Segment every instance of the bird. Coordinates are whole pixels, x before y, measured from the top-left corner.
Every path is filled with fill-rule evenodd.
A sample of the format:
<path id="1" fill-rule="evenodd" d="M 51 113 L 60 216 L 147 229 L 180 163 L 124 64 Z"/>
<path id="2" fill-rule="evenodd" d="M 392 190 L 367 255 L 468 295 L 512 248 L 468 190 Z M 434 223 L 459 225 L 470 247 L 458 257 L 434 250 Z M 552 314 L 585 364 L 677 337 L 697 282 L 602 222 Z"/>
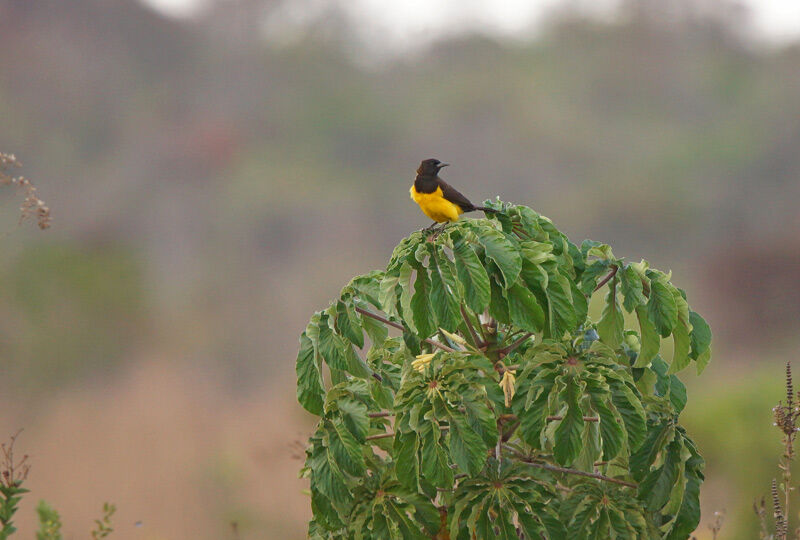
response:
<path id="1" fill-rule="evenodd" d="M 430 230 L 440 223 L 446 224 L 458 220 L 460 215 L 465 212 L 480 211 L 492 213 L 497 211 L 490 208 L 474 205 L 466 197 L 444 181 L 438 175 L 442 168 L 450 165 L 434 158 L 430 158 L 422 161 L 416 172 L 416 177 L 410 191 L 410 196 L 420 207 L 423 213 L 434 220 L 433 224 L 424 230 Z"/>

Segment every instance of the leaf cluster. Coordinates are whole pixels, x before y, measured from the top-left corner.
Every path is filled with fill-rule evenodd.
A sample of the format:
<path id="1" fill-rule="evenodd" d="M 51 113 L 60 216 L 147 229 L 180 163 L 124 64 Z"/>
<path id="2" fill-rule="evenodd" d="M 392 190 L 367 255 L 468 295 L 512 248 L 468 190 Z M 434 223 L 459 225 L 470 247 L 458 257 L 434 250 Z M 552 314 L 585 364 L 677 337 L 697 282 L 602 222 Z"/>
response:
<path id="1" fill-rule="evenodd" d="M 686 538 L 699 522 L 699 488 L 703 478 L 703 459 L 677 420 L 686 402 L 686 389 L 675 374 L 693 362 L 700 373 L 711 358 L 711 331 L 700 315 L 690 309 L 684 292 L 670 283 L 670 276 L 642 262 L 632 264 L 614 256 L 609 246 L 588 240 L 577 247 L 546 218 L 526 207 L 493 203 L 499 212 L 485 219 L 459 221 L 432 235 L 413 233 L 396 247 L 385 271 L 376 271 L 354 278 L 326 310 L 315 313 L 302 335 L 297 362 L 298 400 L 321 420 L 309 442 L 303 474 L 309 478 L 313 515 L 308 534 L 314 538 L 433 538 L 447 533 L 452 538 Z M 589 318 L 591 296 L 606 292 L 600 319 Z M 668 363 L 660 354 L 662 339 L 672 339 L 674 352 Z"/>

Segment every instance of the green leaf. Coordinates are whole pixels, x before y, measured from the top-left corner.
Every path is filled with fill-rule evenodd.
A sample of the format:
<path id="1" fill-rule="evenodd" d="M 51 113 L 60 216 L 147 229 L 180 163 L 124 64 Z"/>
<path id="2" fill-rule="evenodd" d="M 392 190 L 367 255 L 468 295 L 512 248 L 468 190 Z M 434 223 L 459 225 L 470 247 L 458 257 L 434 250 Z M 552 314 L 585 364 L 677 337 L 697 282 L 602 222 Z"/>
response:
<path id="1" fill-rule="evenodd" d="M 604 398 L 597 394 L 592 393 L 591 396 L 592 407 L 597 413 L 600 419 L 600 432 L 602 440 L 603 458 L 606 462 L 617 456 L 621 449 L 624 439 L 624 430 L 617 417 L 606 403 Z"/>
<path id="2" fill-rule="evenodd" d="M 638 481 L 642 479 L 649 470 L 651 464 L 655 462 L 660 453 L 666 445 L 671 441 L 674 434 L 674 427 L 667 422 L 649 426 L 646 439 L 642 445 L 630 456 L 629 463 L 631 472 L 634 478 Z"/>
<path id="3" fill-rule="evenodd" d="M 644 305 L 647 301 L 643 293 L 643 286 L 641 276 L 629 264 L 621 272 L 617 272 L 620 278 L 621 289 L 624 299 L 623 304 L 625 309 L 631 314 L 639 305 Z"/>
<path id="4" fill-rule="evenodd" d="M 542 431 L 546 428 L 547 405 L 551 387 L 541 392 L 528 408 L 517 413 L 520 423 L 519 431 L 522 438 L 529 445 L 536 449 L 541 449 L 542 445 L 540 440 Z"/>
<path id="5" fill-rule="evenodd" d="M 317 490 L 335 504 L 347 504 L 352 500 L 352 496 L 346 486 L 341 472 L 330 453 L 324 447 L 320 446 L 314 450 L 314 452 L 307 462 L 311 470 L 311 487 L 312 491 Z"/>
<path id="6" fill-rule="evenodd" d="M 689 311 L 688 304 L 678 291 L 676 290 L 674 295 L 678 317 L 678 321 L 673 330 L 673 358 L 668 373 L 676 373 L 688 366 L 690 362 L 689 354 L 691 346 L 690 336 L 689 333 L 691 329 L 689 321 Z"/>
<path id="7" fill-rule="evenodd" d="M 636 313 L 640 328 L 640 337 L 641 347 L 633 367 L 640 368 L 646 367 L 656 356 L 660 349 L 660 338 L 652 322 L 649 318 L 646 308 L 643 306 L 637 306 Z"/>
<path id="8" fill-rule="evenodd" d="M 322 377 L 319 368 L 315 359 L 313 344 L 304 331 L 300 338 L 300 349 L 298 353 L 296 364 L 297 386 L 297 397 L 299 402 L 307 411 L 318 416 L 322 416 L 325 392 L 322 383 Z"/>
<path id="9" fill-rule="evenodd" d="M 641 403 L 632 390 L 622 383 L 612 390 L 612 399 L 613 403 L 623 420 L 628 437 L 628 446 L 631 451 L 635 451 L 643 441 L 647 430 L 645 413 Z"/>
<path id="10" fill-rule="evenodd" d="M 498 282 L 494 277 L 490 281 L 491 301 L 489 307 L 489 314 L 502 324 L 511 324 L 509 305 L 504 288 Z"/>
<path id="11" fill-rule="evenodd" d="M 448 436 L 450 455 L 452 459 L 459 467 L 463 471 L 467 473 L 471 476 L 476 476 L 483 468 L 485 463 L 488 448 L 485 443 L 475 431 L 471 429 L 462 415 L 450 415 L 450 428 Z"/>
<path id="12" fill-rule="evenodd" d="M 648 314 L 656 329 L 662 337 L 668 337 L 677 323 L 677 309 L 674 296 L 670 288 L 659 279 L 651 279 L 651 286 L 650 297 L 647 305 L 648 309 Z"/>
<path id="13" fill-rule="evenodd" d="M 624 318 L 617 300 L 616 289 L 616 277 L 609 282 L 609 288 L 606 297 L 606 304 L 600 320 L 597 324 L 597 330 L 601 341 L 614 349 L 618 348 L 623 341 Z"/>
<path id="14" fill-rule="evenodd" d="M 533 265 L 540 265 L 544 262 L 554 260 L 555 258 L 552 253 L 553 249 L 552 243 L 538 242 L 531 240 L 520 241 L 521 252 L 523 259 L 523 267 L 524 265 L 524 261 L 526 261 Z"/>
<path id="15" fill-rule="evenodd" d="M 488 448 L 492 447 L 496 444 L 498 436 L 497 424 L 494 413 L 484 402 L 475 400 L 465 400 L 462 404 L 465 410 L 470 428 L 474 431 L 481 437 Z"/>
<path id="16" fill-rule="evenodd" d="M 366 437 L 369 430 L 369 420 L 367 406 L 359 401 L 342 397 L 336 401 L 336 405 L 348 430 L 352 433 L 355 438 L 362 443 L 366 442 Z"/>
<path id="17" fill-rule="evenodd" d="M 437 256 L 432 254 L 430 259 L 431 263 L 431 274 L 430 272 L 431 283 L 430 302 L 436 317 L 437 326 L 452 332 L 458 328 L 461 319 L 458 298 L 455 291 L 449 288 L 446 280 L 442 273 L 449 271 L 446 263 L 442 263 L 441 268 Z"/>
<path id="18" fill-rule="evenodd" d="M 682 540 L 688 537 L 697 527 L 700 521 L 701 514 L 699 498 L 700 486 L 703 480 L 702 469 L 704 465 L 703 459 L 695 452 L 691 450 L 691 456 L 686 463 L 686 485 L 681 506 L 676 517 L 673 527 L 668 536 L 666 536 L 666 540 Z"/>
<path id="19" fill-rule="evenodd" d="M 573 333 L 577 324 L 576 308 L 580 306 L 581 300 L 585 305 L 586 299 L 575 287 L 573 291 L 570 280 L 558 272 L 549 275 L 546 292 L 548 299 L 552 338 L 559 339 L 566 333 Z M 584 313 L 585 320 L 585 309 L 581 309 Z"/>
<path id="20" fill-rule="evenodd" d="M 421 266 L 416 268 L 416 278 L 414 288 L 415 290 L 410 305 L 414 321 L 417 331 L 422 338 L 426 338 L 432 335 L 436 330 L 436 325 L 434 320 L 430 302 L 431 286 L 431 282 L 428 276 L 428 270 Z"/>
<path id="21" fill-rule="evenodd" d="M 449 465 L 448 461 L 441 444 L 440 439 L 439 426 L 435 422 L 428 424 L 426 432 L 422 438 L 421 464 L 422 476 L 434 486 L 442 488 L 450 488 L 453 483 L 453 472 Z"/>
<path id="22" fill-rule="evenodd" d="M 633 540 L 635 537 L 635 533 L 632 527 L 627 524 L 624 511 L 619 511 L 610 507 L 608 510 L 611 528 L 614 532 L 616 539 L 629 539 Z"/>
<path id="23" fill-rule="evenodd" d="M 579 287 L 584 294 L 591 295 L 597 284 L 599 277 L 607 272 L 610 265 L 609 261 L 603 260 L 597 260 L 586 267 L 580 278 L 580 287 Z"/>
<path id="24" fill-rule="evenodd" d="M 589 502 L 578 508 L 568 527 L 568 537 L 580 539 L 583 538 L 587 538 L 590 524 L 597 514 L 597 507 Z"/>
<path id="25" fill-rule="evenodd" d="M 366 316 L 362 316 L 361 319 L 363 327 L 370 339 L 373 347 L 382 347 L 388 336 L 388 328 L 382 323 L 371 317 Z"/>
<path id="26" fill-rule="evenodd" d="M 503 233 L 494 229 L 487 228 L 481 230 L 479 234 L 479 239 L 481 243 L 485 248 L 486 256 L 494 262 L 500 270 L 502 274 L 505 288 L 509 287 L 516 282 L 521 270 L 522 262 L 520 254 L 518 250 Z"/>
<path id="27" fill-rule="evenodd" d="M 330 423 L 333 429 L 328 429 L 328 435 L 329 447 L 334 459 L 341 470 L 353 476 L 359 476 L 363 474 L 365 469 L 365 465 L 361 446 L 354 436 L 345 426 L 343 421 L 336 419 Z"/>
<path id="28" fill-rule="evenodd" d="M 689 319 L 692 328 L 691 337 L 691 357 L 696 360 L 710 348 L 712 337 L 712 333 L 710 328 L 706 321 L 696 312 L 690 310 Z"/>
<path id="29" fill-rule="evenodd" d="M 537 301 L 534 295 L 526 288 L 518 283 L 516 283 L 507 289 L 508 305 L 511 322 L 522 329 L 531 332 L 540 332 L 544 326 L 545 316 L 542 308 Z"/>
<path id="30" fill-rule="evenodd" d="M 490 297 L 490 290 L 489 279 L 485 269 L 472 248 L 463 237 L 459 237 L 454 243 L 453 250 L 457 276 L 464 288 L 465 300 L 468 306 L 476 313 L 482 313 L 488 305 Z"/>
<path id="31" fill-rule="evenodd" d="M 614 256 L 611 248 L 609 245 L 591 241 L 587 241 L 593 244 L 587 251 L 586 255 L 608 260 L 613 260 Z M 586 241 L 584 244 L 586 245 Z"/>
<path id="32" fill-rule="evenodd" d="M 340 335 L 333 333 L 329 325 L 327 316 L 323 315 L 318 326 L 318 352 L 322 359 L 333 369 L 344 371 L 348 370 L 348 362 L 345 355 L 344 346 Z"/>
<path id="33" fill-rule="evenodd" d="M 412 297 L 411 284 L 411 280 L 413 273 L 413 267 L 409 264 L 405 263 L 400 267 L 399 274 L 399 280 L 397 288 L 399 291 L 399 308 L 403 321 L 408 328 L 413 332 L 417 331 L 414 321 L 413 312 L 411 305 Z"/>
<path id="34" fill-rule="evenodd" d="M 512 522 L 510 513 L 501 507 L 497 509 L 497 514 L 495 518 L 495 524 L 500 534 L 494 538 L 509 540 L 518 540 L 519 536 L 517 534 L 516 529 Z"/>
<path id="35" fill-rule="evenodd" d="M 645 503 L 648 510 L 655 512 L 662 508 L 668 501 L 673 487 L 678 480 L 679 466 L 682 443 L 676 438 L 668 445 L 665 459 L 663 465 L 659 468 L 650 472 L 639 485 L 638 497 Z"/>
<path id="36" fill-rule="evenodd" d="M 404 508 L 402 511 L 397 504 L 392 504 L 386 503 L 389 510 L 389 515 L 397 525 L 400 533 L 399 537 L 403 540 L 409 539 L 412 540 L 426 540 L 430 537 L 423 533 L 420 526 L 412 521 L 406 513 Z"/>
<path id="37" fill-rule="evenodd" d="M 698 375 L 702 373 L 709 362 L 711 358 L 711 348 L 709 348 L 697 358 L 696 362 L 697 364 L 697 371 Z"/>
<path id="38" fill-rule="evenodd" d="M 608 540 L 609 536 L 610 520 L 607 507 L 603 507 L 600 511 L 600 514 L 598 518 L 591 527 L 591 532 L 589 538 L 591 540 Z"/>
<path id="39" fill-rule="evenodd" d="M 419 473 L 419 465 L 418 452 L 420 444 L 419 439 L 414 431 L 406 434 L 399 433 L 395 435 L 394 444 L 394 451 L 395 469 L 397 478 L 403 486 L 415 492 L 418 491 Z"/>
<path id="40" fill-rule="evenodd" d="M 364 344 L 364 340 L 362 328 L 357 315 L 351 306 L 339 300 L 336 304 L 336 327 L 339 333 L 349 340 L 359 348 L 363 348 Z"/>
<path id="41" fill-rule="evenodd" d="M 584 427 L 583 414 L 579 402 L 580 390 L 574 376 L 566 379 L 566 386 L 559 396 L 568 406 L 567 410 L 555 431 L 554 457 L 558 464 L 566 466 L 571 464 L 578 456 L 581 450 L 581 436 Z"/>

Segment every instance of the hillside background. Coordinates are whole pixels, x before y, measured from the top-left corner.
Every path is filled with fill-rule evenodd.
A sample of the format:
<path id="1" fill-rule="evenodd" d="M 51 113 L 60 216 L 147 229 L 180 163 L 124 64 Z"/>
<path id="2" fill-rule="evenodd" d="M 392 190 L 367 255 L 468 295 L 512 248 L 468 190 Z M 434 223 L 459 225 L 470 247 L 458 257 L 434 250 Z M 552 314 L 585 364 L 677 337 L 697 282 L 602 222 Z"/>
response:
<path id="1" fill-rule="evenodd" d="M 565 4 L 538 27 L 509 38 L 486 32 L 458 33 L 399 52 L 369 46 L 369 22 L 336 2 L 225 1 L 210 5 L 191 18 L 171 19 L 134 0 L 0 0 L 0 151 L 15 153 L 53 211 L 54 226 L 45 232 L 17 224 L 19 199 L 6 187 L 0 195 L 0 435 L 23 428 L 18 450 L 31 454 L 30 494 L 20 512 L 21 537 L 32 537 L 35 501 L 43 497 L 63 513 L 66 538 L 85 538 L 106 499 L 118 504 L 115 539 L 301 539 L 311 510 L 296 475 L 312 421 L 293 398 L 297 337 L 314 310 L 325 306 L 352 275 L 384 266 L 394 245 L 409 232 L 429 224 L 407 197 L 418 161 L 431 156 L 452 163 L 444 177 L 475 201 L 496 197 L 527 205 L 548 216 L 577 243 L 586 238 L 610 242 L 616 253 L 668 270 L 715 330 L 715 359 L 701 378 L 685 372 L 691 398 L 682 418 L 708 462 L 699 539 L 711 538 L 705 526 L 715 510 L 728 512 L 721 539 L 749 539 L 757 535 L 752 501 L 768 493 L 782 446 L 769 411 L 782 395 L 784 362 L 800 358 L 800 45 L 767 46 L 750 38 L 748 11 L 730 3 L 627 1 L 613 17 L 592 17 Z M 315 17 L 294 16 L 313 3 Z"/>

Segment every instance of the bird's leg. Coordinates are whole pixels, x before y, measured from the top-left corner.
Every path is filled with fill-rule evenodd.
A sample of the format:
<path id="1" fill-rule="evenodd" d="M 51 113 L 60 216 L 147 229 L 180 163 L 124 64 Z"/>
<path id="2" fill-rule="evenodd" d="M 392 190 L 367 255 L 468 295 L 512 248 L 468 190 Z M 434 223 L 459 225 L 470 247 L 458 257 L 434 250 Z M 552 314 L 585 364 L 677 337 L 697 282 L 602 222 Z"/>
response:
<path id="1" fill-rule="evenodd" d="M 435 226 L 432 230 L 434 234 L 430 237 L 434 239 L 436 238 L 443 232 L 444 232 L 449 222 L 443 222 L 440 227 L 436 228 Z"/>
<path id="2" fill-rule="evenodd" d="M 424 233 L 433 231 L 438 224 L 438 222 L 434 221 L 431 225 L 425 228 L 421 229 L 420 233 L 421 232 Z"/>

